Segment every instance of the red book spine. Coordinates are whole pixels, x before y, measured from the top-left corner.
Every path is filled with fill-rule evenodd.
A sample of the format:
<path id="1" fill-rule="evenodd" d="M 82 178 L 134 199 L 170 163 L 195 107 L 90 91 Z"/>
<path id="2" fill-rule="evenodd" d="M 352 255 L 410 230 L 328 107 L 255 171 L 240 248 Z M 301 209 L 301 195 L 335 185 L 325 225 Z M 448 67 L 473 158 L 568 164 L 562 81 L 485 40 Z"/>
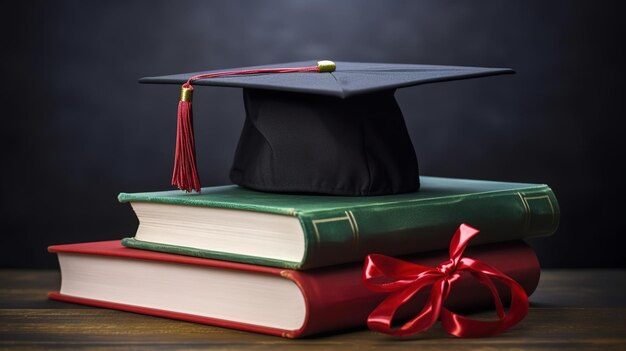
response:
<path id="1" fill-rule="evenodd" d="M 299 330 L 284 330 L 195 315 L 89 299 L 65 295 L 54 292 L 49 294 L 49 298 L 57 300 L 187 321 L 290 338 L 296 338 L 326 332 L 364 326 L 370 312 L 384 299 L 385 295 L 372 292 L 363 285 L 361 279 L 362 266 L 350 264 L 306 271 L 298 271 L 182 256 L 125 248 L 121 246 L 118 241 L 55 246 L 48 248 L 52 252 L 65 252 L 112 256 L 124 258 L 150 260 L 241 270 L 263 274 L 279 275 L 296 283 L 303 293 L 307 308 L 305 322 Z M 540 267 L 536 255 L 528 245 L 522 242 L 510 242 L 479 246 L 469 249 L 464 256 L 479 259 L 508 275 L 520 283 L 529 295 L 534 291 L 539 281 Z M 489 291 L 470 276 L 463 276 L 455 285 L 445 305 L 454 310 L 472 310 L 493 306 L 493 299 Z M 448 259 L 447 250 L 403 258 L 423 265 L 434 266 Z M 421 308 L 428 295 L 427 291 L 417 295 L 409 308 L 403 309 L 400 318 L 416 314 Z M 506 301 L 509 295 L 508 290 L 501 288 L 500 293 Z"/>

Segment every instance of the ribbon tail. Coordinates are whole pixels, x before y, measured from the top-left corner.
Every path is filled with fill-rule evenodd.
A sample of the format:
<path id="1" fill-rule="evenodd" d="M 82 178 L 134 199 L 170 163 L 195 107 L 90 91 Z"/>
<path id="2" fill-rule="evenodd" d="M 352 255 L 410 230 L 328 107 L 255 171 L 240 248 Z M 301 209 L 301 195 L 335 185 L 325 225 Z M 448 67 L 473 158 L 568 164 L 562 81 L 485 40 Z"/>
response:
<path id="1" fill-rule="evenodd" d="M 445 289 L 445 279 L 439 278 L 439 281 L 434 282 L 430 279 L 424 279 L 405 289 L 389 296 L 380 304 L 379 304 L 369 316 L 367 321 L 368 327 L 372 330 L 396 336 L 404 336 L 413 334 L 430 328 L 438 319 L 443 297 L 442 289 Z M 408 301 L 423 288 L 434 283 L 429 299 L 417 316 L 397 329 L 393 330 L 391 326 L 395 313 L 402 305 Z"/>
<path id="2" fill-rule="evenodd" d="M 421 311 L 416 317 L 409 321 L 393 332 L 393 335 L 405 336 L 419 333 L 427 330 L 435 324 L 439 318 L 443 308 L 442 305 L 449 292 L 450 286 L 446 278 L 442 278 L 434 284 L 427 302 Z"/>
<path id="3" fill-rule="evenodd" d="M 470 240 L 479 233 L 479 230 L 470 226 L 466 224 L 461 224 L 455 233 L 450 242 L 449 249 L 449 257 L 456 265 L 460 259 L 469 243 Z"/>
<path id="4" fill-rule="evenodd" d="M 484 283 L 490 279 L 495 279 L 503 283 L 510 289 L 511 295 L 511 303 L 508 313 L 499 313 L 499 319 L 494 321 L 483 321 L 475 320 L 459 315 L 444 308 L 441 312 L 441 321 L 444 328 L 448 333 L 460 337 L 481 337 L 493 335 L 501 332 L 515 325 L 527 315 L 529 306 L 527 294 L 521 285 L 509 277 L 495 269 L 479 261 L 466 258 L 462 258 L 459 270 L 467 270 L 480 276 L 479 281 L 487 286 L 497 300 L 496 307 L 503 309 L 501 300 L 496 288 L 490 280 L 487 284 Z"/>

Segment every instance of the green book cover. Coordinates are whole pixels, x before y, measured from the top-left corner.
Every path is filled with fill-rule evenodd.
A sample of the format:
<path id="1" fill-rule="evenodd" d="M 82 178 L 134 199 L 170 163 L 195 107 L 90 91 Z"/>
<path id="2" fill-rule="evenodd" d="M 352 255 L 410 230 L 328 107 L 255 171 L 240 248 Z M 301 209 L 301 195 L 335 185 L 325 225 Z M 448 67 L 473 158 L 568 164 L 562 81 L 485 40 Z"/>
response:
<path id="1" fill-rule="evenodd" d="M 267 213 L 294 217 L 298 219 L 304 233 L 304 254 L 301 261 L 295 262 L 209 250 L 147 242 L 129 238 L 123 239 L 123 244 L 129 247 L 201 257 L 294 269 L 306 269 L 362 260 L 367 254 L 376 253 L 391 255 L 400 255 L 446 248 L 457 227 L 464 222 L 479 229 L 481 233 L 473 240 L 473 244 L 499 242 L 552 234 L 558 226 L 560 213 L 558 203 L 552 190 L 546 185 L 443 178 L 422 176 L 420 192 L 383 196 L 355 197 L 285 194 L 259 192 L 233 185 L 203 188 L 200 194 L 175 191 L 140 193 L 121 193 L 118 197 L 120 202 L 147 202 L 187 206 L 216 208 Z"/>

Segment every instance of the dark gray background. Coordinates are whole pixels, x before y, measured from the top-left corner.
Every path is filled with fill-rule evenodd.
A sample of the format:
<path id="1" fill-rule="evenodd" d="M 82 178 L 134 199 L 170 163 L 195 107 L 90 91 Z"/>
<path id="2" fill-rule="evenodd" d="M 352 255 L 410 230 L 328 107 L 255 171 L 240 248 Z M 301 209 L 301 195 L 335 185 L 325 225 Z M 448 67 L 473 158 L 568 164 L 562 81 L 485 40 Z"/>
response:
<path id="1" fill-rule="evenodd" d="M 316 1 L 41 1 L 15 1 L 2 5 L 2 142 L 0 267 L 56 267 L 55 256 L 46 253 L 46 245 L 119 238 L 133 234 L 137 224 L 130 206 L 116 203 L 117 192 L 168 190 L 172 163 L 179 87 L 138 85 L 138 77 L 310 59 L 513 67 L 517 75 L 407 88 L 397 93 L 424 174 L 550 184 L 560 201 L 563 222 L 555 236 L 531 240 L 545 267 L 625 267 L 623 218 L 624 210 L 624 139 L 621 119 L 626 116 L 624 106 L 623 8 L 607 1 Z M 240 89 L 197 88 L 194 107 L 200 172 L 204 186 L 225 184 L 244 115 Z"/>

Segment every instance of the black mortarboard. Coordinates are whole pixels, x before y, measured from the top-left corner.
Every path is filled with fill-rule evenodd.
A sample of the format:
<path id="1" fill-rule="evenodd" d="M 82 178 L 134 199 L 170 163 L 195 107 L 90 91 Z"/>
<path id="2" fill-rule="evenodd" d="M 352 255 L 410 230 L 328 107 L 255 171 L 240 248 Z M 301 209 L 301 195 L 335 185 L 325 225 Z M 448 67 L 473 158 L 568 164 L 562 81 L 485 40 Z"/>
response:
<path id="1" fill-rule="evenodd" d="M 417 191 L 419 187 L 417 159 L 400 109 L 394 97 L 397 88 L 429 83 L 513 73 L 512 69 L 424 65 L 310 61 L 234 69 L 141 78 L 140 83 L 160 83 L 183 84 L 179 113 L 176 157 L 173 183 L 186 191 L 200 190 L 195 164 L 195 150 L 190 109 L 192 84 L 243 88 L 246 117 L 230 174 L 233 183 L 253 189 L 272 192 L 311 193 L 354 196 L 391 194 Z"/>

